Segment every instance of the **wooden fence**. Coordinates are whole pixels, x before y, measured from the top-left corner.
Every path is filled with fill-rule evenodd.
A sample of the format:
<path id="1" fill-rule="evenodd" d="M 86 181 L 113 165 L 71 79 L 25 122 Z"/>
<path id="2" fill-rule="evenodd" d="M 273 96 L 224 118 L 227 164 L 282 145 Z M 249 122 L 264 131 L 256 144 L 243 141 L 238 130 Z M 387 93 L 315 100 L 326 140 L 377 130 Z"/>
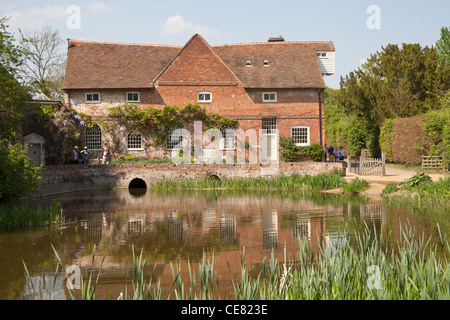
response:
<path id="1" fill-rule="evenodd" d="M 444 170 L 443 157 L 437 156 L 422 156 L 422 169 L 425 170 Z"/>

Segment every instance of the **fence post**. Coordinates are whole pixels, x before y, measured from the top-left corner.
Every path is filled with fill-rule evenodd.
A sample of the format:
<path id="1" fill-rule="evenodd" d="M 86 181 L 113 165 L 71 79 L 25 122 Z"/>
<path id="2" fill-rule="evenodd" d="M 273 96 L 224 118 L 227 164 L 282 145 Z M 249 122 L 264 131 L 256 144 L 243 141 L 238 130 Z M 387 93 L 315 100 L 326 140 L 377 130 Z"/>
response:
<path id="1" fill-rule="evenodd" d="M 382 176 L 385 176 L 386 174 L 386 154 L 384 153 L 381 154 L 382 164 Z"/>
<path id="2" fill-rule="evenodd" d="M 360 160 L 359 173 L 360 175 L 364 175 L 365 173 L 364 165 L 365 155 L 365 150 L 362 150 L 361 153 Z"/>
<path id="3" fill-rule="evenodd" d="M 347 164 L 348 172 L 351 172 L 351 158 L 349 155 L 347 158 Z"/>

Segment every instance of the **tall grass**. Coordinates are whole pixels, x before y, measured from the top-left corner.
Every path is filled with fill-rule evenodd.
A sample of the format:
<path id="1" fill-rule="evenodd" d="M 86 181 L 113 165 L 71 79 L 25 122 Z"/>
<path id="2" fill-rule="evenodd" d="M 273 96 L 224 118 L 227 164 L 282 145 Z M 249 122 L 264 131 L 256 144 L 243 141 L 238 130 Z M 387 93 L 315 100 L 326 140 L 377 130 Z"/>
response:
<path id="1" fill-rule="evenodd" d="M 364 232 L 353 236 L 343 233 L 343 241 L 336 245 L 327 235 L 317 249 L 312 248 L 311 242 L 300 240 L 298 254 L 288 258 L 285 250 L 284 261 L 280 262 L 275 259 L 273 252 L 268 262 L 264 258 L 259 271 L 255 276 L 249 271 L 254 269 L 245 264 L 245 247 L 242 252 L 240 269 L 236 275 L 229 265 L 233 278 L 233 295 L 229 298 L 245 300 L 330 300 L 416 300 L 421 299 L 444 300 L 450 299 L 450 269 L 448 261 L 450 246 L 448 239 L 440 233 L 440 243 L 432 243 L 430 238 L 418 236 L 410 226 L 400 229 L 400 239 L 396 245 L 391 245 L 392 233 L 371 229 L 366 225 Z M 133 247 L 134 280 L 133 291 L 129 294 L 125 293 L 125 298 L 136 299 L 171 299 L 173 293 L 175 299 L 205 300 L 218 299 L 219 286 L 218 275 L 214 271 L 214 256 L 211 262 L 204 256 L 196 272 L 188 262 L 189 281 L 185 282 L 181 276 L 181 264 L 174 265 L 170 264 L 173 278 L 172 286 L 167 297 L 163 297 L 160 282 L 152 284 L 153 272 L 148 282 L 144 276 L 144 269 L 147 263 L 142 258 L 142 251 L 139 257 L 135 256 Z M 95 299 L 95 291 L 99 278 L 92 284 L 89 278 L 89 285 L 83 287 L 81 297 L 85 299 Z"/>
<path id="2" fill-rule="evenodd" d="M 62 206 L 59 202 L 53 202 L 49 207 L 43 208 L 34 208 L 23 205 L 19 205 L 15 206 L 11 205 L 6 205 L 0 206 L 0 231 L 9 231 L 26 228 L 44 226 L 61 224 L 65 224 L 65 217 Z"/>
<path id="3" fill-rule="evenodd" d="M 220 179 L 207 178 L 199 180 L 167 180 L 155 182 L 150 188 L 160 190 L 197 190 L 202 189 L 206 190 L 217 189 L 233 189 L 256 190 L 326 190 L 339 187 L 344 184 L 344 180 L 339 172 L 333 172 L 316 175 L 305 175 L 293 174 L 289 176 L 281 175 L 273 177 L 241 178 L 233 178 L 218 180 Z"/>
<path id="4" fill-rule="evenodd" d="M 363 179 L 356 178 L 349 182 L 350 183 L 345 183 L 342 188 L 344 194 L 351 195 L 355 195 L 368 189 L 369 188 L 369 184 L 367 181 Z"/>

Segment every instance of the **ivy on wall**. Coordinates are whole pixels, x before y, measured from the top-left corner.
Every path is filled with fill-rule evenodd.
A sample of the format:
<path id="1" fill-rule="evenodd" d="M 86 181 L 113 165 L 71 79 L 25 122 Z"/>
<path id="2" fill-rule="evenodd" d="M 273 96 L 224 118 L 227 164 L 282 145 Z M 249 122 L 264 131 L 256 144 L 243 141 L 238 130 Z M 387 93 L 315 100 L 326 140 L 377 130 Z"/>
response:
<path id="1" fill-rule="evenodd" d="M 124 127 L 128 132 L 137 131 L 143 134 L 151 135 L 154 141 L 154 145 L 165 146 L 171 130 L 178 128 L 183 128 L 185 124 L 195 120 L 202 121 L 204 131 L 214 128 L 218 129 L 222 126 L 227 125 L 234 128 L 238 125 L 238 120 L 228 118 L 220 115 L 214 112 L 208 113 L 205 108 L 201 107 L 197 104 L 188 104 L 182 107 L 166 105 L 161 110 L 154 107 L 145 107 L 143 108 L 133 104 L 126 103 L 118 106 L 109 108 L 109 116 L 113 121 L 103 123 L 103 126 L 107 128 L 109 132 L 113 134 L 114 128 L 118 125 Z"/>
<path id="2" fill-rule="evenodd" d="M 393 123 L 392 119 L 386 119 L 383 125 L 380 129 L 380 144 L 381 152 L 385 153 L 387 162 L 388 161 L 393 162 L 392 145 L 392 125 Z"/>

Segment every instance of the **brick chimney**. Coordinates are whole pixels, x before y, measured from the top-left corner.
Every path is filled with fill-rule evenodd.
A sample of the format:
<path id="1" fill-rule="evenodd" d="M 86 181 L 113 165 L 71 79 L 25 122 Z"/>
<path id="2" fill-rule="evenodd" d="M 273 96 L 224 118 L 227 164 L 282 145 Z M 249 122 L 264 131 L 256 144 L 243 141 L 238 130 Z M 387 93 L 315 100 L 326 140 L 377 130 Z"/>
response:
<path id="1" fill-rule="evenodd" d="M 285 40 L 281 35 L 278 37 L 270 37 L 268 40 L 268 42 L 284 42 Z"/>

